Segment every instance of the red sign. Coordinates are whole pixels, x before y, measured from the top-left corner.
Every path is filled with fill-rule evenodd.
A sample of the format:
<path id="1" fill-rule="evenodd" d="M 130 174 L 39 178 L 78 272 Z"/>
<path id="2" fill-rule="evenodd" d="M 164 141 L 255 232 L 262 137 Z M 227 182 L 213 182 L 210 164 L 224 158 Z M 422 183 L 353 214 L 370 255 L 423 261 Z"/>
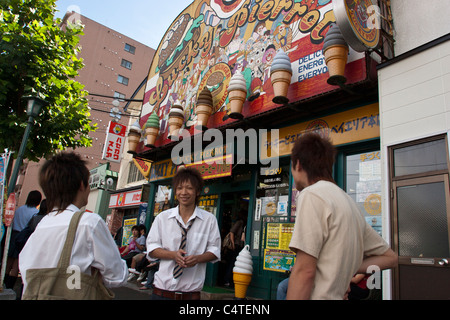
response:
<path id="1" fill-rule="evenodd" d="M 15 212 L 15 203 L 16 205 L 15 192 L 11 193 L 8 199 L 6 204 L 5 217 L 5 226 L 8 227 L 10 226 L 13 220 Z"/>
<path id="2" fill-rule="evenodd" d="M 114 122 L 110 122 L 106 138 L 105 147 L 104 145 L 103 155 L 102 159 L 108 160 L 114 162 L 120 163 L 120 159 L 123 152 L 123 148 L 125 143 L 126 126 Z"/>
<path id="3" fill-rule="evenodd" d="M 111 195 L 110 199 L 109 208 L 125 207 L 132 206 L 137 206 L 144 202 L 141 201 L 142 190 L 140 189 L 138 190 L 125 192 Z"/>

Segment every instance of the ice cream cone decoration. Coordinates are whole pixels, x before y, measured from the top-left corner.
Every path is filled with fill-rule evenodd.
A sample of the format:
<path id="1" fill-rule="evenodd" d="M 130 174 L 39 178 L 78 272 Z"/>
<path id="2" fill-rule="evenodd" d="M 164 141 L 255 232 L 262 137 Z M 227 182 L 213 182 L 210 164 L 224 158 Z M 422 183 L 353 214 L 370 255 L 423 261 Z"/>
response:
<path id="1" fill-rule="evenodd" d="M 333 23 L 330 28 L 325 37 L 324 42 L 323 49 L 323 54 L 325 58 L 325 62 L 328 68 L 329 74 L 329 78 L 326 82 L 331 85 L 335 85 L 342 84 L 346 82 L 346 78 L 344 75 L 348 57 L 349 47 L 342 35 L 338 26 Z"/>
<path id="2" fill-rule="evenodd" d="M 178 100 L 177 100 L 173 106 L 171 108 L 169 114 L 169 122 L 168 120 L 169 128 L 169 138 L 173 140 L 174 138 L 178 137 L 179 133 L 179 131 L 184 123 L 185 119 L 184 114 L 184 110 Z"/>
<path id="3" fill-rule="evenodd" d="M 195 110 L 197 117 L 198 126 L 202 126 L 201 127 L 202 130 L 206 130 L 209 118 L 211 116 L 213 109 L 213 98 L 211 92 L 206 88 L 208 87 L 204 87 L 202 91 L 200 93 L 197 100 L 197 104 Z"/>
<path id="4" fill-rule="evenodd" d="M 274 90 L 274 98 L 271 100 L 275 103 L 281 104 L 285 104 L 289 102 L 289 100 L 287 97 L 288 90 L 291 83 L 292 73 L 292 68 L 290 59 L 288 55 L 281 49 L 279 49 L 273 60 L 271 67 L 270 73 L 272 85 Z"/>
<path id="5" fill-rule="evenodd" d="M 242 110 L 243 106 L 247 96 L 247 89 L 246 82 L 244 76 L 240 72 L 236 72 L 232 77 L 229 84 L 227 91 L 228 91 L 228 98 L 230 102 L 230 112 L 228 116 L 233 119 L 243 119 Z"/>
<path id="6" fill-rule="evenodd" d="M 253 263 L 250 251 L 249 250 L 249 245 L 246 245 L 240 253 L 236 259 L 235 264 L 233 270 L 233 279 L 235 290 L 235 298 L 242 299 L 246 299 L 247 290 L 252 278 L 253 268 Z"/>
<path id="7" fill-rule="evenodd" d="M 145 129 L 146 145 L 148 147 L 155 147 L 155 142 L 160 130 L 160 120 L 156 112 L 153 112 L 148 119 L 145 125 Z"/>
<path id="8" fill-rule="evenodd" d="M 128 137 L 128 153 L 134 154 L 136 151 L 137 145 L 139 144 L 141 137 L 142 130 L 139 124 L 139 121 L 136 121 L 135 123 L 130 126 Z"/>

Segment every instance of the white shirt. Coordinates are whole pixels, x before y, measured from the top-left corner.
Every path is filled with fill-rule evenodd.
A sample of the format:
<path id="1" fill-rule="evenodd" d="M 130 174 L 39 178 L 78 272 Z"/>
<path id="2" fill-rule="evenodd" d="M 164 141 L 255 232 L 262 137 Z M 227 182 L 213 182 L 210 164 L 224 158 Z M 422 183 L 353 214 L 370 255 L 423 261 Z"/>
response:
<path id="1" fill-rule="evenodd" d="M 218 258 L 210 262 L 214 262 L 220 261 L 221 240 L 218 225 L 215 216 L 206 211 L 196 207 L 193 214 L 186 225 L 178 213 L 178 207 L 164 211 L 159 214 L 154 221 L 147 239 L 147 251 L 150 253 L 156 249 L 161 248 L 170 251 L 179 251 L 182 234 L 180 227 L 177 222 L 177 219 L 185 229 L 191 220 L 195 219 L 191 228 L 187 233 L 186 248 L 187 256 L 194 255 L 199 255 L 209 251 Z M 160 260 L 159 271 L 156 272 L 154 278 L 154 286 L 163 290 L 189 292 L 200 291 L 203 287 L 206 271 L 206 263 L 200 263 L 193 267 L 184 269 L 181 277 L 174 279 L 173 274 L 173 270 L 176 264 L 175 260 Z"/>
<path id="2" fill-rule="evenodd" d="M 104 282 L 107 287 L 119 287 L 126 283 L 128 275 L 128 269 L 125 261 L 121 259 L 119 251 L 105 223 L 99 215 L 94 213 L 85 212 L 81 218 L 77 230 L 72 251 L 70 265 L 79 267 L 81 272 L 91 275 L 91 267 L 97 268 L 101 274 Z M 24 293 L 27 285 L 26 274 L 27 269 L 48 268 L 56 268 L 59 260 L 65 241 L 70 221 L 74 213 L 79 210 L 76 206 L 70 205 L 67 209 L 58 214 L 51 212 L 42 219 L 35 230 L 30 237 L 19 256 L 19 267 L 22 277 L 24 285 Z"/>

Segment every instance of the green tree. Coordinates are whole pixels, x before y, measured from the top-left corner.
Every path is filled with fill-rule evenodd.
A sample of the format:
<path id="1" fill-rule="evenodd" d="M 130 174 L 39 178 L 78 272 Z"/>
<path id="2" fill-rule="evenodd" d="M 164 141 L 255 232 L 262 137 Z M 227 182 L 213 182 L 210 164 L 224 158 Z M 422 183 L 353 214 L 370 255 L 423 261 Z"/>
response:
<path id="1" fill-rule="evenodd" d="M 63 31 L 60 26 L 61 19 L 55 19 L 56 0 L 0 0 L 0 150 L 7 148 L 15 151 L 19 149 L 27 122 L 26 105 L 22 98 L 29 95 L 38 95 L 49 103 L 36 120 L 27 145 L 24 158 L 35 161 L 52 153 L 57 150 L 63 150 L 69 148 L 88 147 L 93 144 L 88 132 L 96 131 L 96 126 L 91 124 L 87 95 L 83 85 L 74 80 L 83 65 L 82 59 L 77 58 L 79 38 L 83 33 L 82 25 L 71 25 Z"/>

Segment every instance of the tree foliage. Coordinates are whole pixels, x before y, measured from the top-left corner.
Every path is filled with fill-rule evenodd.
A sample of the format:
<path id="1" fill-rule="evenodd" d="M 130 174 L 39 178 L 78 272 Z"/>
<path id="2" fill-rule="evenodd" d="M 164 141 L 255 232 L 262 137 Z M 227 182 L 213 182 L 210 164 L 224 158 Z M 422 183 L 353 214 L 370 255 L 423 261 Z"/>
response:
<path id="1" fill-rule="evenodd" d="M 61 30 L 61 19 L 55 19 L 56 0 L 0 0 L 0 141 L 0 150 L 7 148 L 15 151 L 19 149 L 28 118 L 26 114 L 26 104 L 23 100 L 23 96 L 36 95 L 50 103 L 36 119 L 27 146 L 24 157 L 35 161 L 52 153 L 57 150 L 63 150 L 67 148 L 88 147 L 92 145 L 92 141 L 88 134 L 96 129 L 91 123 L 88 103 L 83 85 L 74 80 L 83 65 L 82 59 L 77 58 L 79 38 L 83 33 L 82 26 L 74 26 Z"/>

